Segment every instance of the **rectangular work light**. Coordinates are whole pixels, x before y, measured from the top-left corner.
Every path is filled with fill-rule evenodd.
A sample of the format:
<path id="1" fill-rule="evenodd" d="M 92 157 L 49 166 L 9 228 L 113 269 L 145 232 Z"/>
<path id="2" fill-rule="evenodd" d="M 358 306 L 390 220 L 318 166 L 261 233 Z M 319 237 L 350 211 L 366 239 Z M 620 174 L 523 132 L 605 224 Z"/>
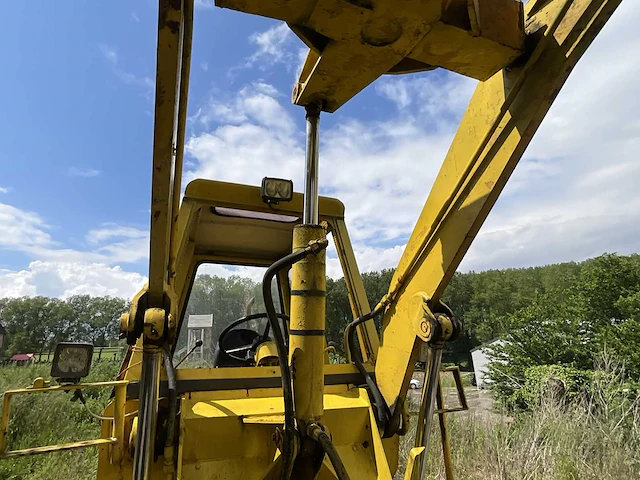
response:
<path id="1" fill-rule="evenodd" d="M 62 342 L 57 345 L 56 348 L 51 369 L 51 376 L 56 379 L 67 382 L 76 382 L 88 375 L 92 363 L 93 345 L 88 343 L 82 343 Z"/>
<path id="2" fill-rule="evenodd" d="M 290 180 L 274 178 L 264 177 L 262 181 L 261 190 L 261 196 L 266 203 L 271 203 L 276 204 L 282 201 L 286 202 L 291 200 L 293 197 L 293 182 Z"/>

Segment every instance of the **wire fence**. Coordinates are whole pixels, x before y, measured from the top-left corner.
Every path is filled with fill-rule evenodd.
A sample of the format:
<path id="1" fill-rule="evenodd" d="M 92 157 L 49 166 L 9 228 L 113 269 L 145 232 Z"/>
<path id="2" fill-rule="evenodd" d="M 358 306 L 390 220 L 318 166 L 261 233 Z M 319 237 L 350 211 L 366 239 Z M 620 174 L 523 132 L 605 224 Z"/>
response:
<path id="1" fill-rule="evenodd" d="M 115 346 L 117 347 L 94 347 L 93 354 L 92 363 L 105 361 L 118 362 L 122 360 L 125 351 L 125 347 Z M 3 364 L 26 365 L 34 363 L 50 363 L 53 361 L 55 350 L 53 350 L 46 352 L 34 354 L 31 358 L 22 360 L 12 360 L 9 358 L 4 359 Z"/>

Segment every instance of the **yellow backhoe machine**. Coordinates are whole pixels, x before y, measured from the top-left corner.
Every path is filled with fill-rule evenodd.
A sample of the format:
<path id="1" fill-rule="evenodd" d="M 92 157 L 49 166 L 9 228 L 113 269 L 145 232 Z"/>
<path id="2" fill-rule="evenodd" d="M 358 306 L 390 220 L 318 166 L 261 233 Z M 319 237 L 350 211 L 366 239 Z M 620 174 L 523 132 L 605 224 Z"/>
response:
<path id="1" fill-rule="evenodd" d="M 622 0 L 491 0 L 215 0 L 216 6 L 284 21 L 310 49 L 292 96 L 293 103 L 305 108 L 307 129 L 304 194 L 295 193 L 291 181 L 266 177 L 260 187 L 205 180 L 191 181 L 180 201 L 191 55 L 194 0 L 160 0 L 159 5 L 148 286 L 136 295 L 120 324 L 130 346 L 116 380 L 100 384 L 78 384 L 91 346 L 60 345 L 54 362 L 60 386 L 39 385 L 5 394 L 0 441 L 0 456 L 4 458 L 99 445 L 99 480 L 132 479 L 392 479 L 399 463 L 399 437 L 408 433 L 407 393 L 420 348 L 429 347 L 415 443 L 407 461 L 406 480 L 426 477 L 426 457 L 433 416 L 447 413 L 443 406 L 436 408 L 443 344 L 456 338 L 462 327 L 455 319 L 455 305 L 445 306 L 440 297 L 569 74 Z M 426 71 L 441 68 L 480 80 L 396 270 L 387 294 L 372 308 L 368 303 L 346 228 L 344 208 L 340 200 L 318 196 L 319 120 L 321 112 L 334 112 L 382 75 Z M 174 368 L 176 343 L 187 327 L 186 308 L 198 266 L 210 263 L 266 267 L 262 286 L 265 312 L 249 313 L 226 327 L 215 341 L 217 349 L 210 368 Z M 115 395 L 103 414 L 101 439 L 14 451 L 5 442 L 12 396 L 100 387 L 112 388 Z M 330 363 L 325 335 L 325 253 L 330 240 L 335 245 L 346 282 L 354 319 L 345 330 L 346 363 Z M 453 478 L 444 428 L 443 444 L 448 478 Z M 380 332 L 372 319 L 382 317 Z"/>

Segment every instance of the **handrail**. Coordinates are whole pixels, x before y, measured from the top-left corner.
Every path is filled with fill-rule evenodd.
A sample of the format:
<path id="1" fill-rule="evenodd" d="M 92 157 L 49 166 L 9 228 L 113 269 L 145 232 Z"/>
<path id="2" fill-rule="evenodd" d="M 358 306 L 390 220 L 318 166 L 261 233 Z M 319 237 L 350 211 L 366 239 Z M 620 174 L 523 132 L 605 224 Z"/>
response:
<path id="1" fill-rule="evenodd" d="M 124 448 L 124 434 L 126 389 L 129 382 L 124 380 L 116 381 L 48 386 L 44 386 L 42 379 L 37 379 L 32 387 L 10 390 L 4 393 L 2 413 L 0 424 L 0 459 L 27 456 L 58 451 L 84 448 L 106 444 L 112 445 L 111 452 L 111 463 L 117 463 L 122 459 Z M 7 450 L 7 436 L 9 429 L 9 425 L 11 409 L 11 401 L 14 396 L 27 394 L 82 390 L 92 388 L 107 388 L 110 387 L 115 388 L 114 409 L 111 432 L 111 437 L 80 441 L 71 443 L 43 446 L 17 450 Z"/>

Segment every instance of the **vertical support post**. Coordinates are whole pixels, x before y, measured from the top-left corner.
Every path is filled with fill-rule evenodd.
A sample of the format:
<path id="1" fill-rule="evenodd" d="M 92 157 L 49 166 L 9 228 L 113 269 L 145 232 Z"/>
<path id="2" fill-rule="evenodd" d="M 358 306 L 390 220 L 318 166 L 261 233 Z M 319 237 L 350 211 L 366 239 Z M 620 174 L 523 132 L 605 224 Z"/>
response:
<path id="1" fill-rule="evenodd" d="M 319 253 L 306 256 L 292 266 L 289 341 L 289 367 L 292 373 L 294 408 L 298 429 L 302 434 L 300 452 L 292 466 L 292 478 L 315 478 L 319 465 L 317 459 L 322 450 L 315 440 L 306 434 L 308 425 L 319 422 L 323 415 L 325 343 L 326 275 L 325 252 L 323 248 Z M 318 196 L 319 128 L 320 106 L 316 104 L 306 106 L 307 142 L 306 147 L 306 165 L 303 210 L 303 224 L 295 226 L 293 234 L 293 252 L 299 251 L 307 247 L 310 243 L 326 239 L 326 231 L 319 223 Z"/>
<path id="2" fill-rule="evenodd" d="M 116 438 L 116 443 L 113 444 L 112 451 L 112 464 L 119 464 L 123 458 L 124 448 L 125 415 L 126 391 L 126 385 L 117 385 L 115 388 L 114 411 L 113 433 L 112 436 Z"/>
<path id="3" fill-rule="evenodd" d="M 145 346 L 142 363 L 142 372 L 140 386 L 139 422 L 133 468 L 133 480 L 147 480 L 150 476 L 151 465 L 153 461 L 159 390 L 159 374 L 161 351 L 158 347 Z"/>
<path id="4" fill-rule="evenodd" d="M 289 345 L 289 359 L 291 367 L 294 372 L 293 381 L 294 401 L 296 416 L 302 431 L 306 431 L 306 425 L 319 420 L 323 413 L 324 361 L 325 333 L 325 302 L 326 288 L 325 265 L 325 250 L 315 255 L 310 255 L 292 266 L 290 338 Z M 326 235 L 325 229 L 318 225 L 299 225 L 294 228 L 293 245 L 294 252 L 305 248 L 310 242 L 324 239 Z"/>
<path id="5" fill-rule="evenodd" d="M 9 422 L 10 416 L 10 411 L 11 393 L 4 393 L 3 405 L 2 414 L 0 428 L 0 457 L 4 455 L 6 450 L 6 438 L 8 431 Z"/>
<path id="6" fill-rule="evenodd" d="M 416 447 L 424 446 L 425 450 L 420 463 L 413 480 L 422 480 L 426 471 L 431 426 L 434 412 L 442 355 L 443 345 L 434 345 L 429 347 L 422 394 L 422 399 L 417 426 L 415 444 Z"/>
<path id="7" fill-rule="evenodd" d="M 443 455 L 446 477 L 447 480 L 454 480 L 453 468 L 451 456 L 449 435 L 446 420 L 446 414 L 443 412 L 438 413 L 442 447 L 443 451 Z M 445 406 L 444 398 L 444 394 L 440 377 L 438 375 L 437 404 L 438 410 L 444 410 Z"/>
<path id="8" fill-rule="evenodd" d="M 318 104 L 311 104 L 306 107 L 306 169 L 304 195 L 303 222 L 306 225 L 317 225 L 319 222 L 318 209 L 318 175 L 319 153 L 319 132 L 320 108 Z"/>

